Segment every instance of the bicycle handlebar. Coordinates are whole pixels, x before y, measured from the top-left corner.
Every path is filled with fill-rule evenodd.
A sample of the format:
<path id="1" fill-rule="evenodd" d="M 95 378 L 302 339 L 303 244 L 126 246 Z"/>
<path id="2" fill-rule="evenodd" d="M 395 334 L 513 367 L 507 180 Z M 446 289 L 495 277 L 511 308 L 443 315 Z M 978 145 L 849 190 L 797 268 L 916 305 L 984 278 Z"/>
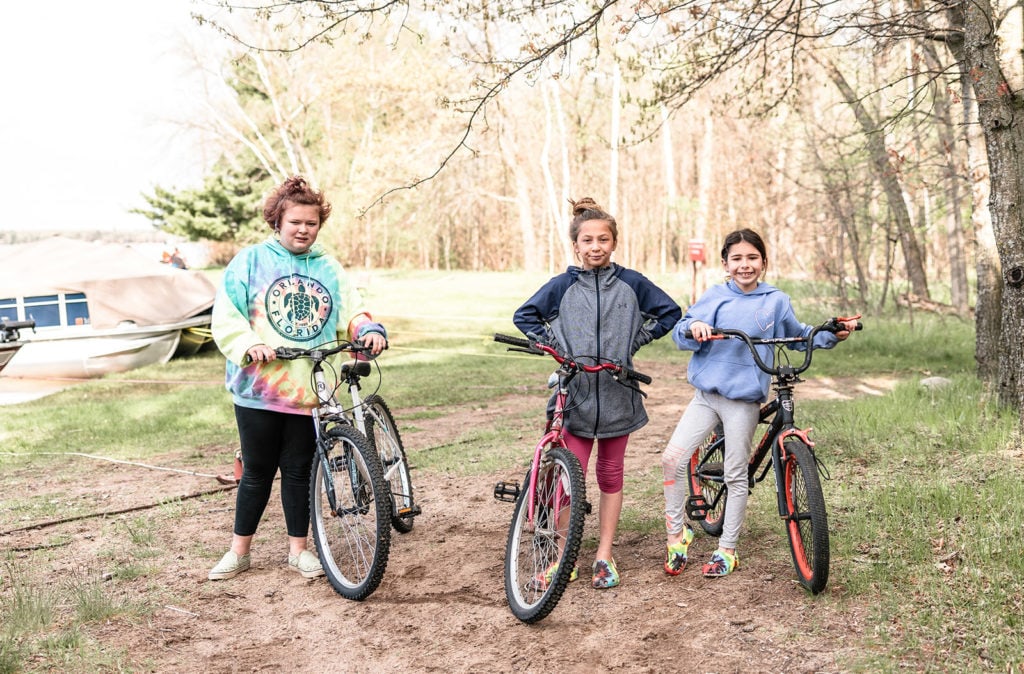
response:
<path id="1" fill-rule="evenodd" d="M 22 321 L 0 321 L 0 331 L 10 331 L 36 327 L 35 326 L 35 320 L 26 320 Z"/>
<path id="2" fill-rule="evenodd" d="M 322 361 L 331 356 L 344 351 L 356 353 L 365 353 L 370 351 L 370 348 L 353 342 L 341 341 L 336 346 L 327 348 L 320 346 L 309 349 L 297 347 L 276 347 L 274 350 L 277 357 L 284 360 L 293 360 L 301 358 L 309 358 L 314 361 Z"/>
<path id="3" fill-rule="evenodd" d="M 651 377 L 638 371 L 610 362 L 593 365 L 585 365 L 578 363 L 576 359 L 566 354 L 560 354 L 552 347 L 542 342 L 502 334 L 494 333 L 494 341 L 514 346 L 518 350 L 538 355 L 551 355 L 559 364 L 570 363 L 570 366 L 589 373 L 595 373 L 604 370 L 608 371 L 614 375 L 621 374 L 628 379 L 632 379 L 648 385 L 652 382 Z"/>
<path id="4" fill-rule="evenodd" d="M 0 343 L 7 343 L 14 342 L 20 339 L 20 330 L 25 329 L 35 329 L 35 319 L 21 321 L 0 321 Z"/>
<path id="5" fill-rule="evenodd" d="M 780 375 L 783 366 L 769 367 L 762 359 L 755 346 L 760 345 L 785 346 L 783 345 L 803 343 L 807 345 L 803 363 L 792 370 L 794 374 L 799 374 L 807 370 L 810 365 L 814 348 L 813 341 L 818 332 L 826 331 L 834 333 L 846 330 L 844 322 L 857 320 L 854 330 L 863 330 L 863 325 L 859 320 L 861 316 L 859 314 L 855 316 L 830 318 L 820 325 L 814 327 L 808 337 L 794 337 L 760 338 L 752 337 L 743 331 L 723 328 L 712 328 L 712 335 L 706 339 L 715 340 L 730 338 L 740 339 L 746 344 L 759 368 L 766 373 L 775 376 Z M 686 330 L 684 336 L 689 339 L 693 339 L 692 330 Z"/>

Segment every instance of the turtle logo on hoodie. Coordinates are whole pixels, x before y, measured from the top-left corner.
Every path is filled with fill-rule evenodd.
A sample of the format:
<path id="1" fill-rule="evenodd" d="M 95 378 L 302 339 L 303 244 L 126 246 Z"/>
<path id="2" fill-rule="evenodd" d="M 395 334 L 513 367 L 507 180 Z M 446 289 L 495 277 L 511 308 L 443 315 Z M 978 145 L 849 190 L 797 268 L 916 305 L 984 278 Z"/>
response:
<path id="1" fill-rule="evenodd" d="M 287 339 L 298 341 L 307 341 L 316 338 L 322 331 L 332 311 L 334 302 L 328 290 L 315 279 L 297 274 L 275 280 L 268 289 L 265 302 L 269 321 L 276 331 Z"/>

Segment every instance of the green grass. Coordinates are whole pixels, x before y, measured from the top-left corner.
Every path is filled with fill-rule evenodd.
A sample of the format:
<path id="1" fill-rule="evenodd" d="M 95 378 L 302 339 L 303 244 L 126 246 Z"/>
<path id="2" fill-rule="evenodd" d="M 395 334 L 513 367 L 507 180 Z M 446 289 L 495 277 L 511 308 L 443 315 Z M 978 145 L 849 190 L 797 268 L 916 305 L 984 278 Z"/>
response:
<path id="1" fill-rule="evenodd" d="M 868 672 L 900 666 L 937 671 L 976 671 L 987 659 L 1005 668 L 1013 664 L 1012 654 L 1024 652 L 1020 617 L 1023 600 L 1019 580 L 1024 572 L 1024 562 L 1015 543 L 1024 533 L 1024 498 L 1020 489 L 1021 453 L 1014 436 L 1014 414 L 996 411 L 973 376 L 943 370 L 953 383 L 939 390 L 925 389 L 912 377 L 881 399 L 865 398 L 839 404 L 819 401 L 804 404 L 800 410 L 815 421 L 816 436 L 829 439 L 818 448 L 834 478 L 825 484 L 830 514 L 833 577 L 840 580 L 844 600 L 876 597 L 875 628 L 858 668 Z"/>
<path id="2" fill-rule="evenodd" d="M 865 329 L 832 351 L 816 353 L 809 377 L 896 377 L 902 382 L 890 393 L 844 401 L 800 401 L 798 421 L 813 428 L 812 437 L 832 479 L 824 482 L 832 537 L 832 566 L 828 592 L 806 601 L 836 607 L 868 607 L 872 614 L 862 634 L 855 636 L 858 657 L 839 664 L 844 671 L 1020 671 L 1022 644 L 1024 558 L 1019 553 L 1024 513 L 1021 440 L 1014 435 L 1016 413 L 999 410 L 973 375 L 973 325 L 952 318 L 864 315 Z M 0 455 L 6 489 L 0 492 L 5 524 L 85 511 L 93 504 L 58 503 L 30 492 L 30 475 L 49 470 L 57 481 L 71 460 L 58 453 L 75 451 L 139 461 L 175 451 L 177 462 L 199 466 L 210 459 L 206 447 L 229 453 L 237 443 L 230 399 L 222 387 L 223 363 L 215 351 L 75 387 L 43 400 L 5 408 L 0 440 L 10 453 Z M 540 399 L 551 364 L 545 359 L 509 353 L 490 339 L 494 331 L 515 334 L 510 314 L 548 275 L 392 272 L 373 275 L 367 291 L 370 307 L 391 332 L 393 346 L 381 359 L 381 389 L 405 432 L 468 401 L 485 411 L 503 396 L 529 387 Z M 112 579 L 102 583 L 84 576 L 67 586 L 32 586 L 11 560 L 6 566 L 0 598 L 0 672 L 23 669 L 29 653 L 43 652 L 47 662 L 57 669 L 75 647 L 96 666 L 130 667 L 126 656 L 99 653 L 84 626 L 110 615 L 133 615 L 146 609 L 119 599 L 119 586 L 145 576 L 147 560 L 161 552 L 160 533 L 154 521 L 134 517 L 115 525 L 124 549 L 105 553 Z M 502 416 L 486 429 L 465 430 L 413 455 L 417 473 L 486 474 L 525 467 L 535 420 L 525 414 Z M 627 503 L 619 528 L 624 535 L 657 536 L 662 525 L 660 467 L 652 454 L 650 469 L 626 476 Z M 798 317 L 811 323 L 836 313 L 816 287 L 791 284 Z M 744 538 L 781 536 L 766 493 L 754 494 Z M 684 367 L 688 356 L 663 339 L 640 352 L 638 362 L 669 362 Z M 188 515 L 197 504 L 165 503 L 155 521 Z M 676 297 L 686 296 L 686 279 L 652 277 Z M 948 377 L 950 387 L 923 389 L 918 380 L 933 375 Z M 789 554 L 780 542 L 780 559 Z"/>
<path id="3" fill-rule="evenodd" d="M 115 587 L 92 572 L 78 570 L 67 580 L 60 583 L 29 581 L 25 563 L 16 561 L 10 555 L 5 564 L 0 609 L 0 673 L 20 672 L 26 668 L 26 660 L 30 655 L 38 668 L 40 662 L 47 663 L 42 669 L 61 671 L 92 671 L 123 668 L 119 662 L 124 660 L 124 653 L 117 657 L 108 649 L 83 636 L 82 627 L 123 615 L 137 615 L 142 611 L 140 607 L 117 595 Z"/>

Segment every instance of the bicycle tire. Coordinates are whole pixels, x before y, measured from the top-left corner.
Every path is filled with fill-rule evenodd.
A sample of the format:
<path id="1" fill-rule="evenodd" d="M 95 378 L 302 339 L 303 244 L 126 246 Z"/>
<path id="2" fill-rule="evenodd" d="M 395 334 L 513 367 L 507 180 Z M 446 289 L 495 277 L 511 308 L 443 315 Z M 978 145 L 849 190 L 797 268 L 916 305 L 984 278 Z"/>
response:
<path id="1" fill-rule="evenodd" d="M 363 401 L 366 410 L 364 417 L 367 438 L 379 455 L 386 483 L 392 501 L 391 524 L 398 533 L 407 533 L 413 530 L 415 516 L 412 479 L 407 457 L 396 422 L 388 406 L 380 396 L 373 394 Z"/>
<path id="2" fill-rule="evenodd" d="M 829 571 L 829 536 L 825 503 L 815 459 L 811 449 L 801 440 L 792 437 L 785 440 L 785 455 L 782 472 L 784 484 L 779 487 L 784 490 L 783 499 L 786 512 L 785 522 L 794 565 L 800 583 L 814 595 L 823 591 L 827 583 Z"/>
<path id="3" fill-rule="evenodd" d="M 327 431 L 322 442 L 323 456 L 318 450 L 311 473 L 310 490 L 310 508 L 313 536 L 322 566 L 331 585 L 338 594 L 353 600 L 363 600 L 377 588 L 384 575 L 390 551 L 390 518 L 391 506 L 378 457 L 362 434 L 347 426 L 334 426 Z M 328 489 L 328 472 L 331 479 L 337 508 L 332 511 Z"/>
<path id="4" fill-rule="evenodd" d="M 691 497 L 701 498 L 708 504 L 705 519 L 696 521 L 709 536 L 720 537 L 724 527 L 724 516 L 728 493 L 724 480 L 724 439 L 720 428 L 708 435 L 691 457 L 688 467 L 688 486 Z"/>
<path id="5" fill-rule="evenodd" d="M 578 458 L 563 447 L 555 446 L 546 451 L 541 460 L 534 492 L 534 523 L 528 521 L 529 475 L 515 506 L 506 547 L 504 576 L 506 596 L 512 613 L 524 623 L 534 623 L 544 618 L 554 609 L 564 592 L 576 563 L 583 534 L 586 503 L 584 476 Z M 537 582 L 537 577 L 556 562 L 559 566 L 546 586 Z M 562 531 L 558 525 L 559 514 L 567 511 L 568 515 Z"/>

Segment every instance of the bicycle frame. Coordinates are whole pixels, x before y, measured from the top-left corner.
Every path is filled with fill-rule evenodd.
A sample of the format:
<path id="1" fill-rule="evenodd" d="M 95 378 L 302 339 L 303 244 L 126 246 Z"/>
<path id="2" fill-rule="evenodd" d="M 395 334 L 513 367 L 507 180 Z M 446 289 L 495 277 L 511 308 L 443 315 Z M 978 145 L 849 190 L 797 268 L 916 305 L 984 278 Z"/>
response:
<path id="1" fill-rule="evenodd" d="M 791 435 L 799 436 L 813 453 L 814 444 L 807 435 L 811 429 L 802 430 L 795 426 L 793 392 L 794 385 L 799 379 L 790 366 L 782 366 L 774 384 L 775 397 L 760 408 L 759 422 L 769 424 L 749 461 L 748 476 L 751 485 L 764 480 L 768 471 L 767 465 L 758 477 L 757 473 L 769 452 L 777 484 L 783 484 L 783 467 L 785 460 L 785 439 Z M 782 490 L 777 490 L 777 503 L 780 517 L 785 517 L 787 513 L 786 503 Z"/>
<path id="2" fill-rule="evenodd" d="M 348 410 L 340 410 L 350 424 L 354 426 L 366 436 L 365 412 L 366 408 L 360 393 L 360 378 L 370 374 L 370 362 L 363 360 L 356 361 L 345 363 L 341 369 L 341 374 L 348 386 L 352 404 Z M 399 467 L 397 463 L 388 468 L 384 475 L 385 481 L 390 482 Z"/>
<path id="3" fill-rule="evenodd" d="M 320 405 L 312 410 L 312 414 L 315 432 L 316 449 L 317 459 L 324 468 L 323 475 L 330 509 L 333 514 L 337 514 L 337 501 L 333 473 L 328 467 L 326 449 L 326 440 L 323 435 L 327 423 L 334 421 L 347 421 L 342 413 L 332 390 L 327 387 L 326 380 L 322 370 L 322 362 L 314 361 L 312 375 Z M 354 469 L 354 462 L 348 461 L 350 474 Z M 357 475 L 351 474 L 353 483 L 357 483 Z"/>
<path id="4" fill-rule="evenodd" d="M 337 502 L 333 474 L 330 468 L 326 451 L 327 441 L 324 436 L 328 423 L 356 424 L 346 414 L 346 410 L 340 405 L 335 394 L 335 389 L 329 386 L 323 371 L 323 359 L 335 353 L 352 349 L 353 345 L 344 343 L 336 347 L 320 350 L 318 354 L 312 358 L 313 364 L 311 374 L 319 405 L 311 410 L 315 433 L 316 459 L 324 467 L 323 476 L 331 512 L 337 515 Z M 350 474 L 350 478 L 353 484 L 358 484 L 361 478 L 353 461 L 346 461 Z M 358 423 L 357 429 L 363 433 L 362 420 L 358 415 L 354 415 Z"/>
<path id="5" fill-rule="evenodd" d="M 528 509 L 528 522 L 533 523 L 535 519 L 535 504 L 536 482 L 540 465 L 545 449 L 551 445 L 555 445 L 567 448 L 564 438 L 564 408 L 568 392 L 568 384 L 576 373 L 567 369 L 563 364 L 557 372 L 558 378 L 555 407 L 551 423 L 544 435 L 535 447 L 534 454 L 529 474 Z M 562 501 L 562 485 L 559 485 L 556 493 L 555 504 L 556 516 L 553 521 L 558 522 L 557 514 Z"/>

